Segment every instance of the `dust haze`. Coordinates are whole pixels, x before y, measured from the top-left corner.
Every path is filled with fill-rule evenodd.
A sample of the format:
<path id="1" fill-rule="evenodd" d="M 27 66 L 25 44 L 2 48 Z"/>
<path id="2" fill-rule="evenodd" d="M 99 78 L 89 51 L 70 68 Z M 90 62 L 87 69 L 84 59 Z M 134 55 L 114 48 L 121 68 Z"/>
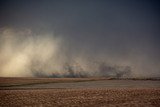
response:
<path id="1" fill-rule="evenodd" d="M 115 77 L 119 78 L 124 77 L 130 78 L 131 77 L 156 77 L 160 76 L 159 69 L 160 71 L 159 61 L 156 66 L 156 64 L 151 64 L 152 59 L 147 59 L 147 57 L 143 56 L 143 53 L 138 55 L 132 55 L 131 53 L 127 53 L 131 56 L 126 56 L 127 60 L 120 56 L 115 58 L 114 55 L 108 54 L 101 49 L 99 49 L 99 52 L 94 53 L 90 50 L 91 46 L 86 46 L 78 49 L 78 44 L 74 43 L 73 47 L 70 43 L 71 41 L 68 43 L 67 39 L 62 36 L 58 36 L 53 33 L 55 32 L 44 32 L 36 33 L 29 29 L 20 29 L 6 28 L 2 28 L 0 31 L 0 76 L 3 77 Z M 118 50 L 117 52 L 116 54 L 118 54 Z"/>

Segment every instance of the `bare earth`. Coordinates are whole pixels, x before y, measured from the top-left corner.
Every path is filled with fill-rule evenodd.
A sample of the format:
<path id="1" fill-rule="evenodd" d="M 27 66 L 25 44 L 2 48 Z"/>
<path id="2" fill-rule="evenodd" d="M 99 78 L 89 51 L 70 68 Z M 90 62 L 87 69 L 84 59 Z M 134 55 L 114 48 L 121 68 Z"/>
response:
<path id="1" fill-rule="evenodd" d="M 52 106 L 61 107 L 101 107 L 118 106 L 122 107 L 126 106 L 131 107 L 129 106 L 137 107 L 135 106 L 142 107 L 160 107 L 160 90 L 154 89 L 41 89 L 37 89 L 33 90 L 1 90 L 0 93 L 0 106 L 3 107 L 18 107 L 22 106 L 31 107 L 54 107 Z"/>
<path id="2" fill-rule="evenodd" d="M 84 82 L 85 81 L 78 82 L 76 83 L 82 85 L 83 83 L 89 85 L 87 84 L 93 85 L 93 83 L 98 84 L 93 87 L 87 87 L 85 84 L 83 87 L 77 88 L 67 88 L 68 85 L 67 82 L 65 88 L 56 88 L 54 87 L 48 88 L 49 85 L 54 86 L 54 84 L 58 84 L 63 85 L 66 83 L 60 84 L 62 83 L 58 83 L 44 84 L 46 83 L 41 84 L 27 85 L 23 86 L 24 82 L 21 86 L 13 86 L 13 84 L 8 85 L 8 88 L 5 86 L 0 83 L 1 87 L 0 88 L 0 107 L 160 107 L 160 88 L 158 82 L 147 81 L 146 83 L 152 84 L 150 88 L 146 84 L 142 87 L 138 88 L 137 86 L 133 88 L 134 84 L 132 86 L 132 88 L 127 86 L 130 83 L 134 83 L 134 81 L 124 82 L 125 81 L 120 81 L 120 83 L 116 84 L 114 84 L 118 81 L 108 80 L 102 80 L 103 84 L 99 84 L 102 82 L 97 80 L 98 81 L 90 81 Z M 122 88 L 116 88 L 119 86 L 109 87 L 105 84 L 109 84 L 113 83 L 114 85 L 121 85 L 122 83 L 126 84 L 126 86 L 120 87 Z M 46 87 L 47 88 L 40 88 L 40 86 Z M 11 83 L 8 80 L 7 84 Z M 69 83 L 72 84 L 76 84 L 74 80 L 74 83 Z M 154 82 L 156 87 L 153 87 Z M 39 87 L 37 88 L 32 88 L 34 87 Z M 14 84 L 16 83 L 15 81 Z M 30 88 L 27 87 L 32 87 Z"/>
<path id="3" fill-rule="evenodd" d="M 0 77 L 0 87 L 11 86 L 16 86 L 27 85 L 38 84 L 53 83 L 61 83 L 76 82 L 91 81 L 104 80 L 108 80 L 108 78 L 36 78 L 20 77 Z"/>

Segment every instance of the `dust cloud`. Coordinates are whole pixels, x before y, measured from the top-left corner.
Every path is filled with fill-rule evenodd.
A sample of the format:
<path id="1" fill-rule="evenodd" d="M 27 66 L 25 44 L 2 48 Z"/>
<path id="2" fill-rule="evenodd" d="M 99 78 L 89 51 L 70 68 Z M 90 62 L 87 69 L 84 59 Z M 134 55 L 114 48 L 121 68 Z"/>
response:
<path id="1" fill-rule="evenodd" d="M 93 54 L 85 48 L 83 49 L 77 50 L 77 53 L 73 53 L 70 49 L 69 44 L 68 46 L 66 40 L 60 36 L 55 36 L 53 32 L 47 32 L 36 33 L 29 29 L 18 29 L 4 28 L 0 30 L 0 76 L 3 77 L 114 77 L 118 78 L 127 77 L 127 78 L 132 77 L 148 77 L 149 73 L 145 73 L 144 70 L 148 68 L 142 68 L 145 67 L 140 65 L 142 64 L 137 64 L 137 62 L 133 60 L 135 58 L 129 58 L 129 60 L 115 59 L 110 56 L 106 54 Z M 152 76 L 158 75 L 159 77 L 159 72 L 157 72 Z M 154 70 L 151 66 L 150 69 Z M 158 68 L 155 70 L 158 71 Z"/>

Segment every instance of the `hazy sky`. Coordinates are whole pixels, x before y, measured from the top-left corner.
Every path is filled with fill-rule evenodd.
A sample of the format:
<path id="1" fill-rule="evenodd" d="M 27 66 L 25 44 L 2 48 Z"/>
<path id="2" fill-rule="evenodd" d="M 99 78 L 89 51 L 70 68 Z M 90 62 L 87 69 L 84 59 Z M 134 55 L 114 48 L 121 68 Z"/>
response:
<path id="1" fill-rule="evenodd" d="M 125 61 L 137 63 L 141 63 L 139 66 L 143 65 L 143 68 L 149 65 L 157 68 L 154 72 L 160 76 L 160 40 L 160 2 L 157 0 L 0 0 L 0 28 L 26 29 L 30 29 L 34 32 L 53 32 L 55 36 L 63 38 L 67 47 L 71 54 L 83 53 L 87 55 L 96 57 L 102 55 L 107 61 L 107 58 L 112 59 L 119 61 Z"/>

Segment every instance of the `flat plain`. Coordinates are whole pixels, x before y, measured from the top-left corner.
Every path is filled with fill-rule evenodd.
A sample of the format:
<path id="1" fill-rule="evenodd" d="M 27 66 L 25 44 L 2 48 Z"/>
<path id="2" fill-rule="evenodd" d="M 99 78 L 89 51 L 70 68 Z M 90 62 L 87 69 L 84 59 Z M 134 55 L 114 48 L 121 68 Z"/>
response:
<path id="1" fill-rule="evenodd" d="M 155 81 L 151 80 L 110 80 L 103 78 L 0 78 L 0 107 L 118 107 L 160 107 L 160 81 L 158 80 Z"/>

